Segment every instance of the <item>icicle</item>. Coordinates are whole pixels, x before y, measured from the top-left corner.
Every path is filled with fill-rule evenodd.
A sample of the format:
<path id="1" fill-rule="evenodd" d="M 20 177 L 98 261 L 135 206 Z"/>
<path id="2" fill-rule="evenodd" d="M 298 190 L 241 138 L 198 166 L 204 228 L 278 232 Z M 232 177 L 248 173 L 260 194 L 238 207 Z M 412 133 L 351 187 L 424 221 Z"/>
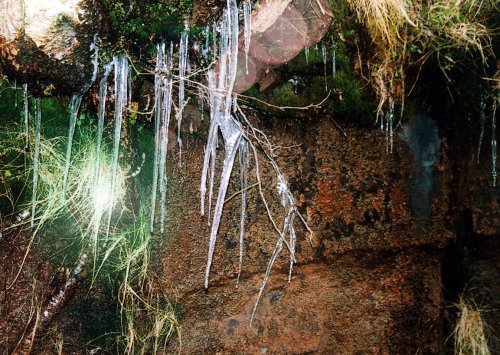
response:
<path id="1" fill-rule="evenodd" d="M 241 207 L 240 226 L 239 249 L 239 256 L 238 275 L 237 280 L 239 281 L 241 273 L 242 268 L 243 252 L 244 230 L 246 209 L 246 201 L 248 185 L 248 146 L 246 141 L 242 140 L 240 144 L 239 155 L 240 178 L 241 196 Z"/>
<path id="2" fill-rule="evenodd" d="M 104 128 L 105 109 L 106 105 L 108 82 L 108 78 L 111 72 L 114 63 L 111 62 L 104 66 L 104 74 L 100 81 L 99 85 L 98 100 L 99 98 L 98 109 L 98 128 L 96 144 L 96 159 L 94 171 L 93 192 L 93 196 L 97 196 L 99 187 L 100 165 L 101 147 Z M 97 237 L 99 232 L 102 215 L 104 211 L 102 206 L 95 206 L 94 217 L 94 242 L 97 241 Z"/>
<path id="3" fill-rule="evenodd" d="M 379 117 L 381 121 L 381 130 L 385 131 L 386 145 L 386 153 L 393 153 L 393 136 L 394 114 L 394 102 L 392 98 L 393 97 L 389 97 L 388 109 L 384 116 L 384 111 L 379 112 Z"/>
<path id="4" fill-rule="evenodd" d="M 34 225 L 35 214 L 36 206 L 37 193 L 38 179 L 39 163 L 40 147 L 40 141 L 41 119 L 41 111 L 40 98 L 36 98 L 35 105 L 35 148 L 33 160 L 33 184 L 32 199 L 31 222 L 31 227 L 35 226 Z"/>
<path id="5" fill-rule="evenodd" d="M 93 64 L 93 73 L 89 85 L 88 83 L 88 88 L 84 91 L 87 91 L 95 80 L 96 80 L 97 76 L 98 69 L 99 63 L 98 57 L 99 49 L 97 44 L 98 34 L 96 33 L 93 38 L 93 42 L 90 47 L 90 51 L 93 51 L 92 66 Z"/>
<path id="6" fill-rule="evenodd" d="M 128 70 L 127 85 L 127 101 L 126 105 L 129 107 L 132 101 L 132 71 L 130 70 Z"/>
<path id="7" fill-rule="evenodd" d="M 124 107 L 126 104 L 128 97 L 127 95 L 128 91 L 127 85 L 128 77 L 128 59 L 124 56 L 120 56 L 113 59 L 114 65 L 114 78 L 115 84 L 114 88 L 115 96 L 115 108 L 114 117 L 115 121 L 113 145 L 112 168 L 111 188 L 109 194 L 110 195 L 108 200 L 112 203 L 115 192 L 118 167 L 118 163 L 122 120 Z M 106 240 L 108 239 L 109 235 L 112 214 L 109 210 L 106 232 Z"/>
<path id="8" fill-rule="evenodd" d="M 166 161 L 168 142 L 168 128 L 170 123 L 170 119 L 172 103 L 172 94 L 173 80 L 171 75 L 167 75 L 165 79 L 164 85 L 161 89 L 161 94 L 163 95 L 162 102 L 160 141 L 159 179 L 160 183 L 160 232 L 163 236 L 166 211 L 166 192 L 167 184 L 166 165 Z M 173 47 L 171 43 L 170 52 L 166 64 L 170 73 L 172 69 L 172 59 Z"/>
<path id="9" fill-rule="evenodd" d="M 496 115 L 497 101 L 494 101 L 493 105 L 492 116 L 492 135 L 491 139 L 492 157 L 492 169 L 493 187 L 496 187 L 497 175 L 496 169 L 497 151 L 496 127 Z M 495 99 L 498 100 L 498 97 Z"/>
<path id="10" fill-rule="evenodd" d="M 187 64 L 188 50 L 188 44 L 189 24 L 186 19 L 184 30 L 181 35 L 179 50 L 179 90 L 178 94 L 179 104 L 179 110 L 177 118 L 177 125 L 178 127 L 177 138 L 179 149 L 179 159 L 181 162 L 182 156 L 182 151 L 181 128 L 183 111 L 185 103 L 185 77 Z"/>
<path id="11" fill-rule="evenodd" d="M 308 64 L 309 58 L 309 56 L 310 48 L 306 46 L 304 49 L 305 58 L 306 60 L 306 64 Z"/>
<path id="12" fill-rule="evenodd" d="M 243 135 L 242 130 L 231 115 L 232 94 L 237 68 L 238 40 L 238 8 L 235 0 L 228 0 L 227 7 L 224 11 L 222 20 L 219 53 L 218 71 L 217 76 L 212 69 L 208 72 L 209 86 L 209 98 L 211 110 L 210 115 L 211 120 L 202 172 L 201 191 L 201 210 L 203 215 L 208 171 L 212 176 L 215 157 L 215 151 L 217 143 L 217 136 L 220 128 L 224 142 L 224 160 L 217 198 L 214 212 L 209 245 L 208 258 L 205 273 L 205 288 L 208 288 L 208 279 L 215 247 L 217 234 L 220 223 L 225 197 L 235 158 Z M 212 177 L 209 195 L 210 200 L 213 183 Z"/>
<path id="13" fill-rule="evenodd" d="M 205 41 L 205 45 L 202 51 L 203 58 L 206 60 L 210 59 L 209 58 L 209 25 L 206 25 L 206 26 L 203 33 L 204 33 Z"/>
<path id="14" fill-rule="evenodd" d="M 72 145 L 76 124 L 79 108 L 82 100 L 83 94 L 80 92 L 71 96 L 70 107 L 70 123 L 68 135 L 67 150 L 66 152 L 65 167 L 63 175 L 62 198 L 61 203 L 63 204 L 65 203 L 67 183 L 71 162 Z"/>
<path id="15" fill-rule="evenodd" d="M 72 143 L 78 114 L 82 99 L 93 83 L 96 79 L 98 70 L 98 57 L 97 34 L 95 34 L 91 45 L 90 46 L 90 51 L 93 51 L 92 61 L 93 69 L 92 75 L 90 81 L 86 83 L 78 93 L 73 94 L 70 103 L 70 125 L 68 135 L 68 143 L 66 155 L 65 167 L 63 175 L 62 197 L 61 204 L 65 203 L 67 183 L 71 161 Z"/>
<path id="16" fill-rule="evenodd" d="M 394 102 L 392 98 L 393 97 L 389 97 L 389 123 L 388 121 L 389 127 L 389 146 L 390 146 L 389 150 L 392 155 L 393 149 L 393 138 L 394 118 Z"/>
<path id="17" fill-rule="evenodd" d="M 478 145 L 477 154 L 477 163 L 479 163 L 481 147 L 484 135 L 485 114 L 486 103 L 483 97 L 481 97 L 480 106 L 480 133 Z"/>
<path id="18" fill-rule="evenodd" d="M 217 51 L 217 24 L 215 23 L 213 23 L 212 28 L 212 48 L 213 56 L 212 60 L 214 60 L 216 59 Z"/>
<path id="19" fill-rule="evenodd" d="M 98 106 L 98 128 L 96 146 L 96 160 L 95 164 L 94 185 L 94 189 L 96 188 L 99 180 L 100 168 L 100 164 L 101 146 L 104 127 L 105 108 L 106 104 L 108 83 L 108 78 L 111 72 L 114 63 L 111 62 L 104 66 L 104 72 L 103 76 L 100 81 L 99 86 L 99 90 L 98 97 L 99 101 Z"/>
<path id="20" fill-rule="evenodd" d="M 200 88 L 198 92 L 198 100 L 200 104 L 201 108 L 201 121 L 204 121 L 204 91 Z"/>
<path id="21" fill-rule="evenodd" d="M 332 50 L 332 75 L 334 79 L 336 76 L 336 47 L 334 46 Z"/>
<path id="22" fill-rule="evenodd" d="M 27 84 L 23 82 L 22 86 L 23 90 L 23 94 L 24 114 L 24 122 L 25 144 L 25 148 L 27 148 L 29 143 L 29 105 Z"/>
<path id="23" fill-rule="evenodd" d="M 327 69 L 327 58 L 326 47 L 324 43 L 322 43 L 321 48 L 322 56 L 324 67 L 324 75 L 325 87 L 325 91 L 328 91 L 327 80 L 327 75 L 326 77 Z"/>
<path id="24" fill-rule="evenodd" d="M 155 72 L 155 94 L 154 98 L 155 116 L 155 150 L 154 154 L 153 177 L 151 201 L 151 207 L 150 230 L 152 233 L 154 230 L 154 224 L 156 212 L 156 198 L 159 168 L 158 164 L 160 153 L 160 126 L 161 102 L 160 88 L 162 77 L 162 72 L 164 64 L 165 50 L 165 45 L 163 42 L 157 45 L 157 54 Z"/>
<path id="25" fill-rule="evenodd" d="M 15 105 L 16 110 L 18 106 L 18 95 L 17 80 L 15 80 L 14 83 L 14 89 L 15 99 L 14 97 Z"/>
<path id="26" fill-rule="evenodd" d="M 289 281 L 290 283 L 295 257 L 296 234 L 294 222 L 297 212 L 293 196 L 289 189 L 287 181 L 281 173 L 278 173 L 278 180 L 277 189 L 281 199 L 281 204 L 285 211 L 285 218 L 282 231 L 281 232 L 270 260 L 269 260 L 265 275 L 251 316 L 250 325 L 252 324 L 258 305 L 270 275 L 270 273 L 277 257 L 282 250 L 287 236 L 289 236 L 288 245 L 290 253 L 289 270 Z"/>
<path id="27" fill-rule="evenodd" d="M 151 200 L 152 208 L 151 212 L 150 229 L 153 233 L 156 210 L 156 199 L 159 181 L 160 199 L 160 233 L 164 234 L 164 229 L 166 209 L 166 195 L 167 189 L 166 161 L 168 142 L 168 131 L 172 106 L 172 89 L 173 85 L 172 70 L 173 43 L 171 43 L 169 53 L 165 56 L 165 43 L 157 44 L 157 54 L 155 80 L 155 149 L 153 179 L 153 186 Z"/>
<path id="28" fill-rule="evenodd" d="M 245 59 L 245 63 L 246 73 L 248 76 L 248 54 L 250 46 L 251 36 L 251 25 L 252 21 L 251 16 L 251 1 L 249 0 L 245 0 L 244 5 L 244 43 Z"/>

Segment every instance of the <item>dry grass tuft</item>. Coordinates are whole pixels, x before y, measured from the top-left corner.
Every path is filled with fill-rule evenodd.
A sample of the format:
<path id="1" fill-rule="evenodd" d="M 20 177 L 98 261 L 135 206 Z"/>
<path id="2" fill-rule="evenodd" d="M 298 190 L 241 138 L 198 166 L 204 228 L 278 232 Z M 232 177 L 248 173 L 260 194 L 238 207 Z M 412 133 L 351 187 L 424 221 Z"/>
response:
<path id="1" fill-rule="evenodd" d="M 399 42 L 401 37 L 399 32 L 403 24 L 407 23 L 413 26 L 417 26 L 413 18 L 414 14 L 411 1 L 403 0 L 347 0 L 353 10 L 355 10 L 360 21 L 365 24 L 374 42 L 385 42 L 392 46 Z"/>
<path id="2" fill-rule="evenodd" d="M 456 306 L 458 309 L 458 319 L 453 333 L 454 339 L 455 354 L 462 355 L 467 355 L 471 354 L 476 355 L 489 355 L 490 353 L 487 342 L 486 325 L 481 316 L 484 311 L 480 309 L 474 304 L 468 304 L 462 296 Z"/>

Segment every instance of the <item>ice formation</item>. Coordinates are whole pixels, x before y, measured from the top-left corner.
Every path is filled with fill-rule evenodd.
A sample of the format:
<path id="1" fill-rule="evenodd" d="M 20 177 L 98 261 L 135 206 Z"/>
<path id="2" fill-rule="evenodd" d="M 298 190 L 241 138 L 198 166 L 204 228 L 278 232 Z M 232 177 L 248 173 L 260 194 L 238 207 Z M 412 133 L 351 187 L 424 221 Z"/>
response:
<path id="1" fill-rule="evenodd" d="M 496 112 L 497 104 L 496 101 L 493 105 L 492 120 L 492 124 L 491 128 L 492 132 L 491 140 L 492 158 L 492 171 L 493 187 L 496 187 L 497 177 L 496 166 L 497 154 L 496 121 Z"/>
<path id="2" fill-rule="evenodd" d="M 90 80 L 84 85 L 80 91 L 72 95 L 70 103 L 69 114 L 70 112 L 70 124 L 68 134 L 68 138 L 66 155 L 65 168 L 63 173 L 62 204 L 64 204 L 66 196 L 67 181 L 69 173 L 71 162 L 72 145 L 78 114 L 82 99 L 96 79 L 98 70 L 98 57 L 97 34 L 96 34 L 90 47 L 90 51 L 93 52 L 92 58 L 93 72 Z"/>
<path id="3" fill-rule="evenodd" d="M 25 136 L 25 148 L 29 147 L 28 146 L 29 140 L 29 108 L 28 91 L 28 87 L 26 83 L 25 82 L 22 86 L 23 90 L 23 95 L 24 115 L 24 126 L 25 132 L 24 130 Z"/>
<path id="4" fill-rule="evenodd" d="M 179 157 L 181 160 L 182 152 L 181 127 L 183 112 L 185 104 L 185 79 L 186 71 L 188 64 L 188 37 L 189 31 L 188 22 L 186 19 L 184 31 L 182 32 L 179 47 L 179 76 L 178 99 L 178 103 L 179 107 L 177 119 L 177 126 L 178 128 L 177 137 L 179 149 Z"/>
<path id="5" fill-rule="evenodd" d="M 479 119 L 480 123 L 480 133 L 478 145 L 477 154 L 477 163 L 479 163 L 481 148 L 482 143 L 484 135 L 485 115 L 486 102 L 485 101 L 483 97 L 481 97 L 480 106 L 480 115 Z"/>
<path id="6" fill-rule="evenodd" d="M 248 76 L 248 56 L 250 45 L 252 28 L 251 27 L 252 22 L 251 13 L 252 9 L 250 0 L 245 0 L 244 3 L 244 41 L 245 63 L 246 73 Z"/>
<path id="7" fill-rule="evenodd" d="M 113 201 L 116 185 L 118 166 L 118 161 L 120 144 L 121 130 L 121 126 L 124 108 L 126 106 L 128 98 L 128 73 L 129 69 L 127 56 L 119 56 L 113 58 L 114 66 L 114 82 L 115 104 L 115 111 L 114 116 L 115 122 L 113 143 L 111 187 L 109 193 L 110 196 L 108 201 Z M 108 214 L 108 218 L 106 230 L 106 240 L 109 235 L 112 214 L 110 210 Z"/>
<path id="8" fill-rule="evenodd" d="M 33 227 L 34 225 L 35 214 L 38 182 L 39 163 L 40 151 L 40 141 L 41 119 L 41 109 L 40 98 L 36 98 L 35 103 L 35 147 L 33 159 L 33 178 L 32 199 L 31 222 L 30 226 Z"/>
<path id="9" fill-rule="evenodd" d="M 155 73 L 155 147 L 151 204 L 152 205 L 150 223 L 150 229 L 153 233 L 156 214 L 156 204 L 158 188 L 160 192 L 160 233 L 164 234 L 164 227 L 166 208 L 166 198 L 167 178 L 165 170 L 168 141 L 168 131 L 170 120 L 172 105 L 172 90 L 173 86 L 172 69 L 173 44 L 171 43 L 169 53 L 165 52 L 165 43 L 161 43 L 157 45 L 157 55 Z"/>
<path id="10" fill-rule="evenodd" d="M 205 199 L 207 192 L 207 178 L 210 173 L 209 202 L 210 207 L 212 197 L 217 144 L 219 131 L 224 141 L 224 158 L 220 181 L 211 228 L 208 257 L 205 273 L 205 288 L 208 288 L 208 280 L 219 226 L 228 185 L 233 167 L 236 155 L 242 139 L 243 133 L 242 129 L 232 115 L 231 109 L 233 104 L 232 93 L 237 71 L 238 45 L 238 8 L 235 0 L 228 0 L 228 7 L 224 10 L 220 30 L 220 37 L 218 63 L 216 69 L 210 69 L 208 75 L 210 114 L 210 125 L 202 171 L 201 190 L 201 212 L 203 216 L 205 209 Z"/>

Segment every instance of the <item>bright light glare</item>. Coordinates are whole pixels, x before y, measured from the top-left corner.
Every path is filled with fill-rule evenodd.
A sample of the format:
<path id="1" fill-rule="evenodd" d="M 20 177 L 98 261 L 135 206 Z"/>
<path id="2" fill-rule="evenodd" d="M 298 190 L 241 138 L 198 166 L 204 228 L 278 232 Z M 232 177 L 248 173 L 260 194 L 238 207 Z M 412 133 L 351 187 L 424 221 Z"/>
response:
<path id="1" fill-rule="evenodd" d="M 104 211 L 105 209 L 112 208 L 113 204 L 114 204 L 111 197 L 111 181 L 102 181 L 95 187 L 93 196 L 94 208 L 98 211 Z"/>

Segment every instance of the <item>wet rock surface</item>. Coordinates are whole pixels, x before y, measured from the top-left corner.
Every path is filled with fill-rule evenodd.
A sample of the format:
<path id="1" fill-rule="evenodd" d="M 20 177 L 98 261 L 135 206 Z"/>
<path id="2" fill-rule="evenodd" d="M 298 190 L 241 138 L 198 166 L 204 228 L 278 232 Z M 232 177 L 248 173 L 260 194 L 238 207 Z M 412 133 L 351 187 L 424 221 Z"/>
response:
<path id="1" fill-rule="evenodd" d="M 269 132 L 272 141 L 285 148 L 279 151 L 278 161 L 285 170 L 300 209 L 314 232 L 312 245 L 303 229 L 298 239 L 298 255 L 291 282 L 287 282 L 289 257 L 285 249 L 276 263 L 256 314 L 253 326 L 249 325 L 251 315 L 268 261 L 277 239 L 256 190 L 250 190 L 244 246 L 243 270 L 239 284 L 236 280 L 238 261 L 239 198 L 227 202 L 220 229 L 208 291 L 203 290 L 203 272 L 206 261 L 209 226 L 196 209 L 184 209 L 185 204 L 197 206 L 197 167 L 201 162 L 202 147 L 197 143 L 184 150 L 184 167 L 172 173 L 174 180 L 170 180 L 169 230 L 162 252 L 163 273 L 161 278 L 162 286 L 176 295 L 183 326 L 182 352 L 197 353 L 202 351 L 236 353 L 244 352 L 257 353 L 378 353 L 437 352 L 443 343 L 441 314 L 443 310 L 440 261 L 444 247 L 454 234 L 446 228 L 447 206 L 443 186 L 438 186 L 425 227 L 417 231 L 418 218 L 411 213 L 407 188 L 410 177 L 412 158 L 405 143 L 399 141 L 392 155 L 386 154 L 384 134 L 362 129 L 339 129 L 329 118 L 316 122 L 296 122 L 292 130 L 283 122 Z M 263 184 L 269 193 L 266 198 L 277 202 L 275 192 L 276 181 L 262 169 Z M 280 207 L 278 203 L 271 203 L 271 211 L 278 213 Z M 232 182 L 233 192 L 238 190 L 237 183 Z"/>

